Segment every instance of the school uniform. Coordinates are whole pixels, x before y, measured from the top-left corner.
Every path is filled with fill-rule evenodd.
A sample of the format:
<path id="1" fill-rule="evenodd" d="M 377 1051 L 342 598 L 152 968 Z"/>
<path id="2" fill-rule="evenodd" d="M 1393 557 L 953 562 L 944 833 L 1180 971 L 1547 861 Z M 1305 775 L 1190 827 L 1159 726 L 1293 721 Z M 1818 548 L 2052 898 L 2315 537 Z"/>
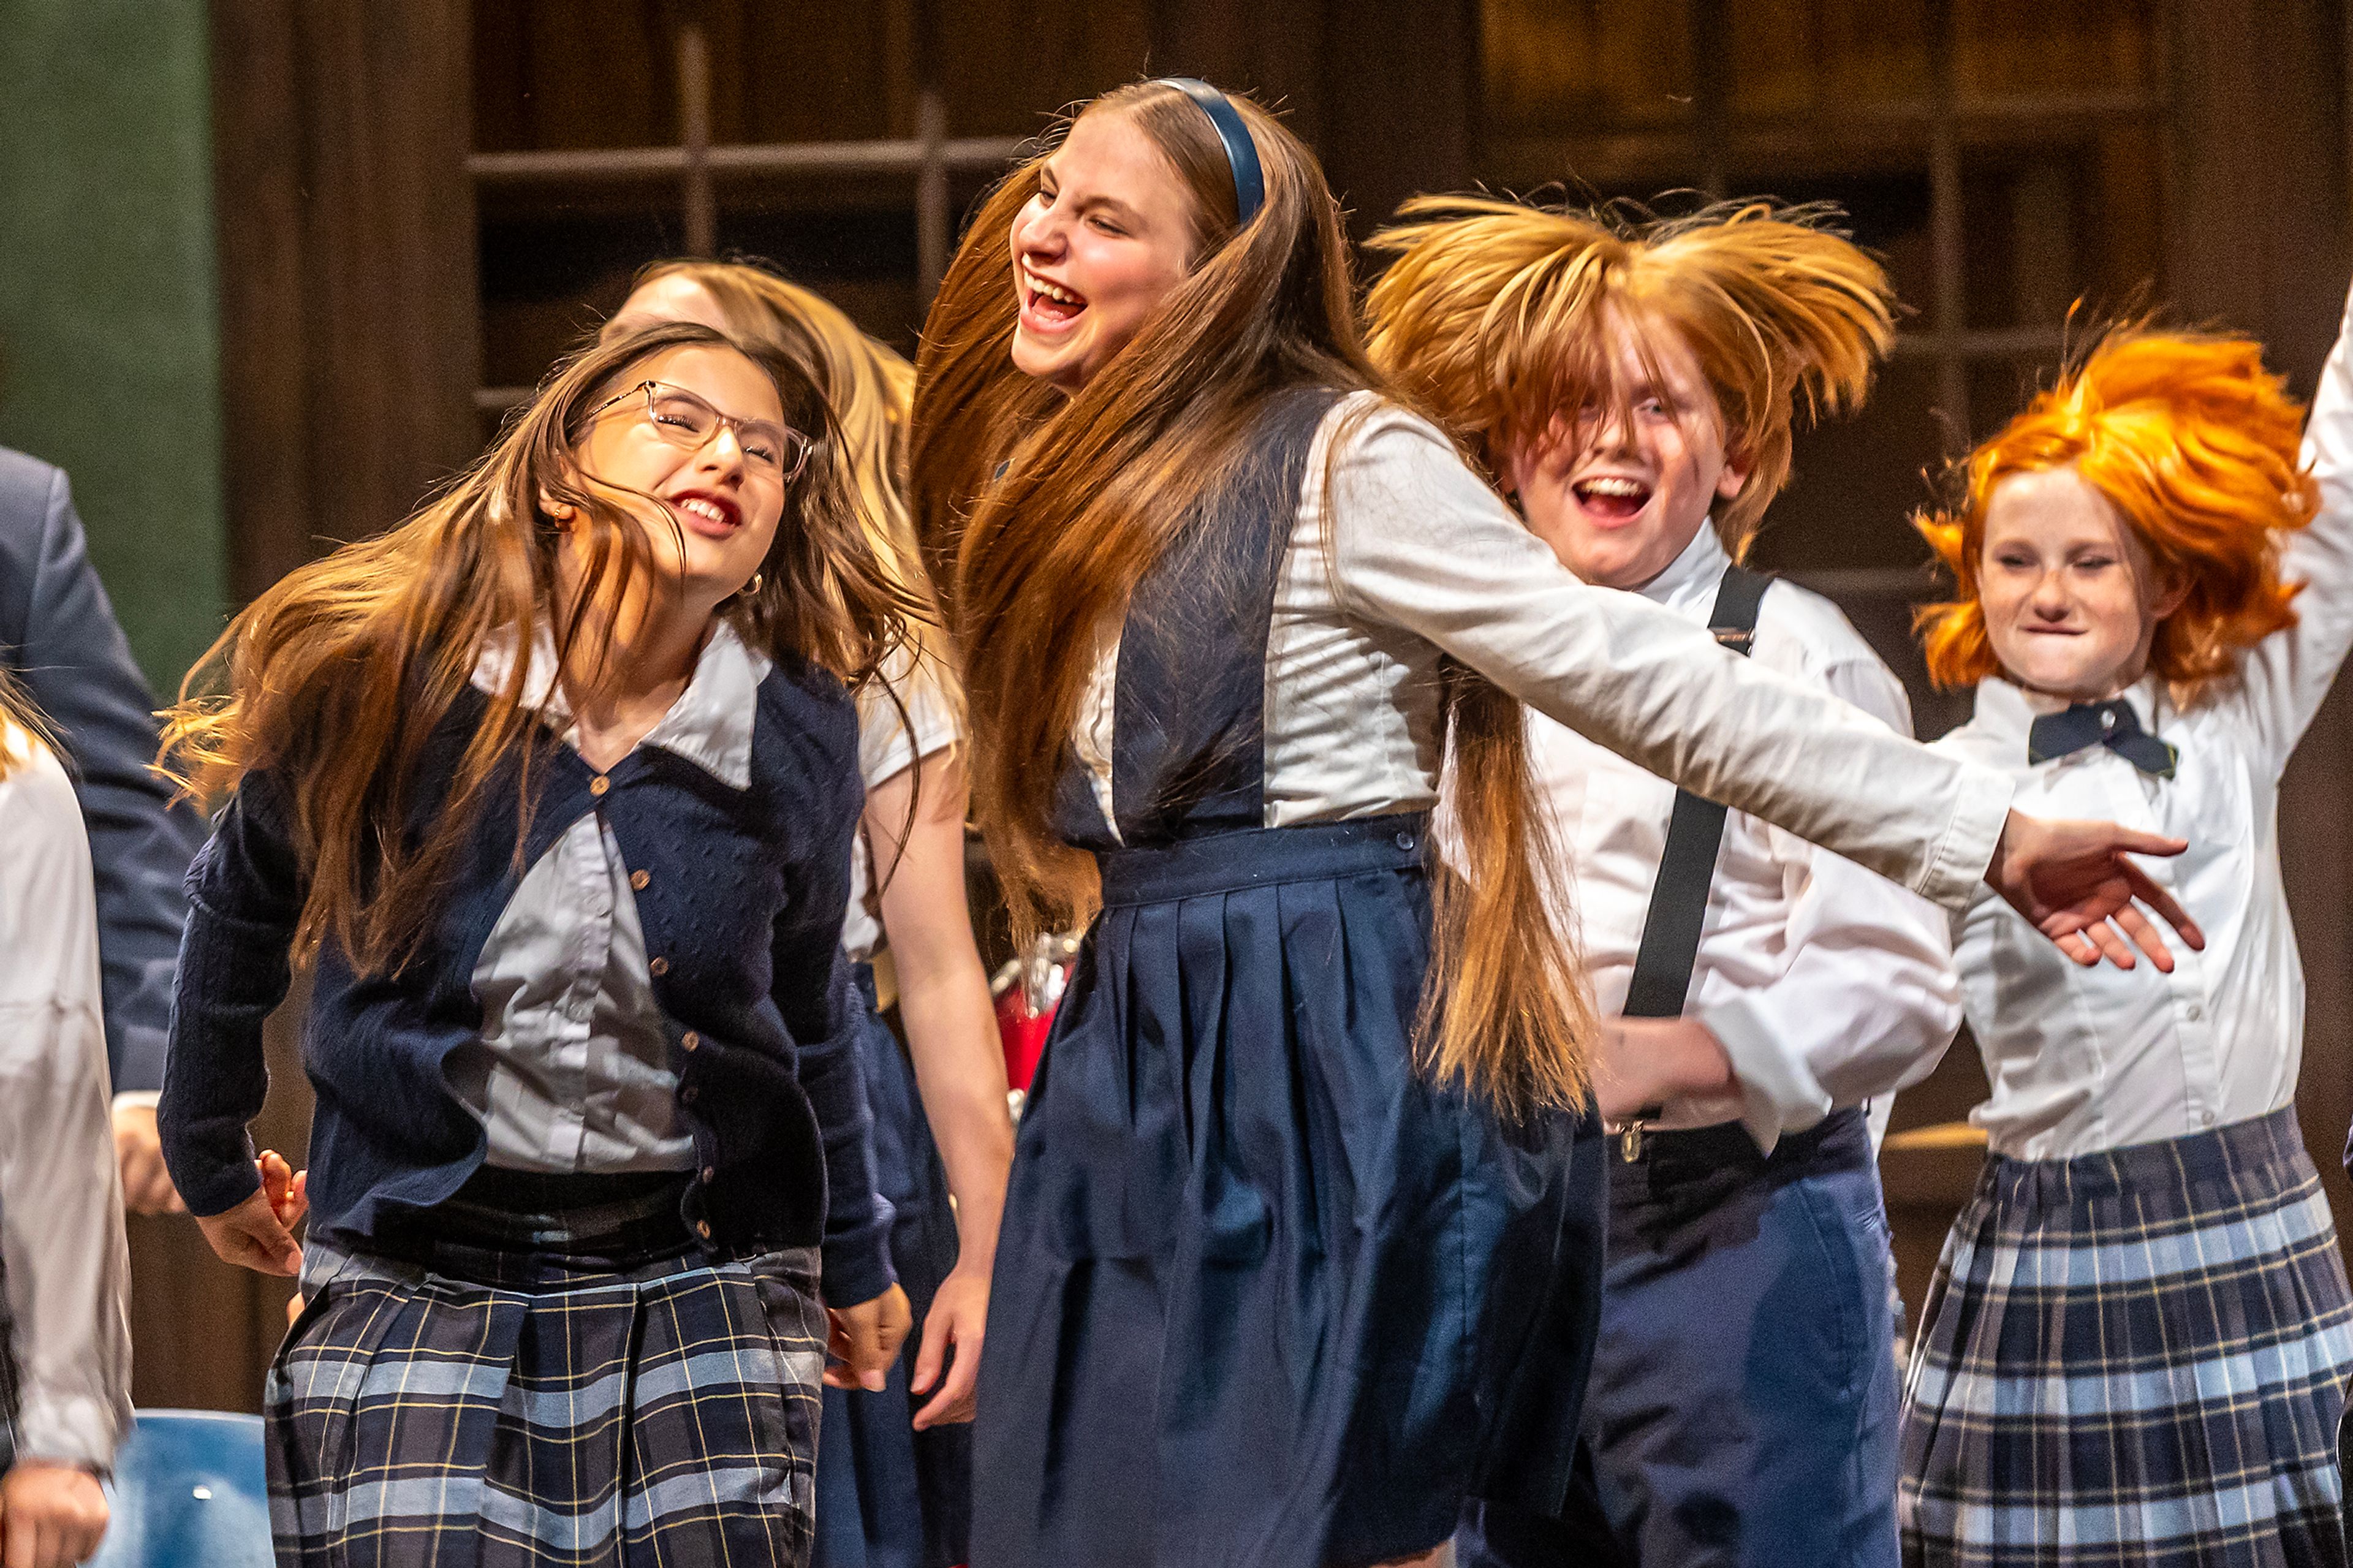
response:
<path id="1" fill-rule="evenodd" d="M 1430 939 L 1429 810 L 1438 799 L 1440 662 L 1453 656 L 1559 719 L 1687 783 L 1838 844 L 1930 896 L 1952 902 L 1980 874 L 2008 804 L 1999 775 L 1942 764 L 1866 719 L 1716 650 L 1704 631 L 1629 595 L 1579 584 L 1503 508 L 1432 426 L 1372 398 L 1299 389 L 1271 400 L 1236 475 L 1204 502 L 1104 636 L 1060 787 L 1057 821 L 1100 865 L 1104 909 L 1085 937 L 1018 1136 L 979 1386 L 974 1565 L 1295 1567 L 1372 1563 L 1442 1545 L 1470 1495 L 1556 1510 L 1568 1486 L 1600 1281 L 1604 1141 L 1594 1120 L 1551 1114 L 1507 1125 L 1482 1100 L 1415 1066 L 1416 1025 Z"/>
<path id="2" fill-rule="evenodd" d="M 1594 1481 L 1561 1521 L 1472 1517 L 1460 1546 L 1466 1563 L 1529 1568 L 1566 1563 L 1894 1565 L 1895 1386 L 1886 1226 L 1864 1105 L 1933 1071 L 1960 1019 L 1945 915 L 1923 899 L 1749 816 L 1731 814 L 1705 858 L 1668 869 L 1675 788 L 1540 714 L 1528 718 L 1531 765 L 1573 877 L 1556 918 L 1578 931 L 1597 1007 L 1605 1016 L 1627 1010 L 1630 984 L 1677 900 L 1705 908 L 1687 964 L 1667 978 L 1668 1008 L 1703 1023 L 1725 1047 L 1736 1084 L 1730 1094 L 1669 1103 L 1610 1161 L 1610 1218 L 1600 1332 L 1584 1418 Z M 1791 584 L 1773 582 L 1757 604 L 1750 656 L 1760 665 L 1837 697 L 1908 735 L 1911 717 L 1900 685 L 1832 604 Z M 1700 626 L 1720 605 L 1733 563 L 1709 527 L 1639 594 Z"/>
<path id="3" fill-rule="evenodd" d="M 892 1283 L 839 937 L 859 789 L 852 706 L 836 679 L 797 659 L 758 656 L 720 624 L 676 705 L 629 756 L 600 773 L 559 738 L 540 745 L 527 818 L 512 764 L 492 778 L 440 908 L 400 974 L 361 976 L 332 941 L 321 949 L 304 1039 L 316 1090 L 302 1310 L 270 1371 L 266 1394 L 273 1520 L 280 1563 L 807 1561 L 825 1326 L 818 1293 L 839 1306 L 867 1301 Z M 176 1184 L 197 1215 L 233 1207 L 256 1186 L 246 1123 L 262 1103 L 259 1027 L 287 986 L 287 946 L 301 899 L 282 792 L 268 772 L 247 775 L 195 868 L 160 1127 Z M 470 688 L 434 732 L 417 772 L 417 823 L 430 820 L 484 705 Z M 556 727 L 567 722 L 543 637 L 526 698 Z M 513 646 L 493 640 L 474 675 L 483 690 L 504 680 Z"/>
<path id="4" fill-rule="evenodd" d="M 971 1426 L 965 1422 L 917 1432 L 912 1423 L 922 1403 L 909 1389 L 930 1305 L 959 1257 L 959 1241 L 944 1165 L 925 1117 L 908 1051 L 879 1014 L 871 963 L 884 934 L 873 911 L 871 849 L 861 831 L 853 849 L 851 892 L 842 941 L 859 989 L 858 1049 L 873 1124 L 878 1190 L 893 1209 L 891 1258 L 913 1314 L 913 1327 L 881 1391 L 823 1389 L 824 1438 L 818 1451 L 814 1568 L 955 1568 L 966 1555 L 969 1536 Z M 890 694 L 872 685 L 859 693 L 860 772 L 869 793 L 921 762 L 931 767 L 961 738 L 956 711 L 933 664 L 902 654 L 887 667 Z"/>
<path id="5" fill-rule="evenodd" d="M 1956 942 L 1967 1015 L 1984 1058 L 1991 1097 L 1972 1114 L 1990 1149 L 1977 1191 L 1947 1237 L 1904 1394 L 1902 1509 L 1907 1561 L 1926 1563 L 2341 1563 L 2334 1437 L 2353 1351 L 2353 1313 L 2329 1210 L 2295 1120 L 2294 1099 L 2305 1020 L 2305 988 L 2277 855 L 2278 779 L 2353 641 L 2353 370 L 2341 338 L 2310 415 L 2306 451 L 2325 492 L 2320 518 L 2286 544 L 2284 574 L 2308 584 L 2294 603 L 2300 621 L 2246 651 L 2236 674 L 2183 710 L 2151 679 L 2112 702 L 2068 709 L 1997 679 L 1980 683 L 1974 719 L 1938 747 L 2012 773 L 2021 811 L 2050 817 L 2099 816 L 2189 841 L 2184 856 L 2146 863 L 2207 934 L 2203 952 L 2174 946 L 2175 972 L 2077 968 L 2043 944 L 2008 907 L 1979 899 L 1962 918 Z"/>

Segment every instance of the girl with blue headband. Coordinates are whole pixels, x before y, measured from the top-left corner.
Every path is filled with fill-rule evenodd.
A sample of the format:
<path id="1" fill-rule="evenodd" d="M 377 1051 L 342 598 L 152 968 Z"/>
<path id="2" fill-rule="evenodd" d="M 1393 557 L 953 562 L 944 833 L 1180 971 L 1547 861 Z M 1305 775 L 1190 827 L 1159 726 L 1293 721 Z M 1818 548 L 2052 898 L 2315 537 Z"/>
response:
<path id="1" fill-rule="evenodd" d="M 1150 81 L 1095 100 L 982 204 L 926 322 L 912 431 L 915 509 L 965 664 L 976 808 L 1021 927 L 1092 917 L 1018 1139 L 982 1363 L 975 1466 L 974 1567 L 1303 1568 L 1435 1562 L 1472 1497 L 1555 1510 L 1567 1489 L 1599 1289 L 1604 1151 L 1587 1077 L 1597 1032 L 1526 775 L 1521 700 L 1671 780 L 1833 848 L 1951 907 L 1984 876 L 2083 963 L 2171 959 L 2136 897 L 2200 941 L 2126 852 L 2172 853 L 2178 840 L 2012 816 L 1999 771 L 1941 757 L 1716 647 L 1704 631 L 1635 598 L 1584 586 L 1514 520 L 1435 426 L 1401 405 L 1363 349 L 1338 207 L 1307 149 L 1252 102 Z M 1443 778 L 1455 817 L 1436 857 L 1428 822 Z"/>

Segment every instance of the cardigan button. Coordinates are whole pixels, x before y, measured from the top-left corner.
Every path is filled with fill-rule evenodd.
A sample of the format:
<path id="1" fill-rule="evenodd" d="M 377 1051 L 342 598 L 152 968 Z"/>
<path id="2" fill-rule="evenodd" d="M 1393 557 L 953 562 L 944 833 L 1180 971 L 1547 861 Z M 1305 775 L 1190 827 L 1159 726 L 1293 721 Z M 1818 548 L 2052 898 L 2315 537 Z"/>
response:
<path id="1" fill-rule="evenodd" d="M 681 1089 L 679 1098 L 682 1104 L 691 1105 L 696 1101 L 700 1093 L 694 1085 L 687 1085 Z"/>
<path id="2" fill-rule="evenodd" d="M 705 1184 L 714 1183 L 717 1173 L 714 1166 L 704 1166 L 701 1172 L 702 1179 Z"/>
<path id="3" fill-rule="evenodd" d="M 649 872 L 644 869 L 638 869 L 631 872 L 628 879 L 630 887 L 636 890 L 643 890 L 649 886 L 650 879 Z"/>
<path id="4" fill-rule="evenodd" d="M 658 977 L 664 975 L 668 973 L 670 965 L 666 957 L 657 955 L 649 961 L 649 968 L 651 974 Z"/>
<path id="5" fill-rule="evenodd" d="M 600 774 L 591 779 L 588 788 L 592 796 L 601 797 L 607 794 L 610 787 L 610 779 L 606 775 Z"/>
<path id="6" fill-rule="evenodd" d="M 702 1239 L 708 1240 L 712 1233 L 710 1224 L 706 1221 L 698 1221 L 695 1227 L 697 1234 Z"/>
<path id="7" fill-rule="evenodd" d="M 689 1029 L 681 1037 L 681 1044 L 685 1050 L 692 1051 L 698 1048 L 701 1043 L 699 1033 Z"/>

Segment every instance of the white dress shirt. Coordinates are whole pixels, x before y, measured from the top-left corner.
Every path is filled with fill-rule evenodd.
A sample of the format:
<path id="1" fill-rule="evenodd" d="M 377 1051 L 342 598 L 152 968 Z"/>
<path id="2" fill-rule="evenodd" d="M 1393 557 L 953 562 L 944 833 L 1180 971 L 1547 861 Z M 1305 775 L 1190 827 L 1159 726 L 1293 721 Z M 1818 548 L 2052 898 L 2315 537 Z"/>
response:
<path id="1" fill-rule="evenodd" d="M 0 1261 L 13 1336 L 0 1352 L 12 1355 L 18 1383 L 17 1457 L 108 1468 L 132 1419 L 127 1246 L 110 1116 L 92 868 L 80 810 L 69 779 L 52 753 L 14 725 L 0 724 L 6 776 L 0 779 Z"/>
<path id="2" fill-rule="evenodd" d="M 903 647 L 887 662 L 882 675 L 891 686 L 889 694 L 871 681 L 858 692 L 860 773 L 869 794 L 923 759 L 927 761 L 955 745 L 962 733 L 955 705 L 942 686 L 943 678 L 934 659 L 917 658 Z M 853 844 L 849 902 L 843 935 L 843 948 L 854 963 L 871 960 L 883 935 L 878 918 L 867 908 L 872 875 L 871 849 L 862 827 Z"/>
<path id="3" fill-rule="evenodd" d="M 1961 1016 L 1945 915 L 1933 905 L 1851 862 L 1743 813 L 1727 816 L 1685 1011 L 1723 1044 L 1738 1086 L 1736 1094 L 1669 1103 L 1659 1127 L 1689 1129 L 1738 1119 L 1767 1152 L 1783 1134 L 1810 1128 L 1831 1111 L 1915 1083 L 1935 1068 Z M 1540 714 L 1528 715 L 1531 767 L 1572 870 L 1558 923 L 1577 934 L 1599 1010 L 1607 1016 L 1623 1010 L 1667 837 L 1675 787 Z M 1841 699 L 1908 736 L 1912 720 L 1901 685 L 1831 603 L 1788 582 L 1775 582 L 1762 599 L 1751 657 L 1757 664 Z M 1705 627 L 1729 559 L 1712 527 L 1703 527 L 1689 547 L 1639 594 L 1694 625 Z"/>
<path id="4" fill-rule="evenodd" d="M 2048 817 L 2099 817 L 2189 840 L 2187 854 L 2143 863 L 2205 931 L 2202 953 L 2171 942 L 2178 967 L 2168 976 L 2145 962 L 2130 971 L 2074 966 L 1989 892 L 1957 921 L 1957 951 L 1967 1016 L 1982 1052 L 1992 1097 L 1972 1113 L 1996 1152 L 2020 1159 L 2056 1159 L 2186 1135 L 2274 1112 L 2294 1100 L 2305 1015 L 2305 983 L 2280 873 L 2276 822 L 2280 774 L 2353 643 L 2353 368 L 2342 336 L 2322 376 L 2304 447 L 2324 495 L 2320 517 L 2285 546 L 2284 573 L 2307 584 L 2295 602 L 2299 624 L 2268 637 L 2245 654 L 2238 674 L 2182 710 L 2153 678 L 2125 694 L 2146 729 L 2179 749 L 2174 778 L 2159 779 L 2100 746 L 2031 766 L 2027 737 L 2034 715 L 2065 707 L 1995 679 L 1978 686 L 1974 720 L 1937 743 L 1938 750 L 2007 769 L 2018 782 L 2017 809 Z"/>
<path id="5" fill-rule="evenodd" d="M 691 1136 L 678 1124 L 676 1088 L 628 867 L 600 809 L 570 825 L 526 873 L 483 946 L 471 979 L 483 1017 L 480 1040 L 452 1054 L 448 1071 L 453 1089 L 486 1122 L 489 1163 L 504 1168 L 554 1173 L 684 1170 L 695 1163 Z M 680 698 L 642 741 L 697 764 L 733 789 L 748 789 L 757 689 L 771 662 L 744 646 L 730 625 L 719 621 Z M 523 700 L 573 743 L 570 711 L 555 675 L 553 641 L 542 627 Z M 510 636 L 486 645 L 472 679 L 483 690 L 498 690 L 511 672 L 516 641 Z"/>
<path id="6" fill-rule="evenodd" d="M 1978 883 L 2006 818 L 2011 785 L 2004 773 L 1931 752 L 1849 706 L 1718 647 L 1704 628 L 1629 593 L 1588 586 L 1569 574 L 1466 466 L 1435 426 L 1367 393 L 1343 399 L 1323 420 L 1310 450 L 1300 506 L 1276 588 L 1268 654 L 1263 772 L 1268 826 L 1427 809 L 1438 800 L 1440 660 L 1452 656 L 1547 716 L 1648 769 L 1842 853 L 1937 902 L 1960 908 Z M 1073 744 L 1110 816 L 1117 640 L 1106 637 L 1073 729 Z"/>

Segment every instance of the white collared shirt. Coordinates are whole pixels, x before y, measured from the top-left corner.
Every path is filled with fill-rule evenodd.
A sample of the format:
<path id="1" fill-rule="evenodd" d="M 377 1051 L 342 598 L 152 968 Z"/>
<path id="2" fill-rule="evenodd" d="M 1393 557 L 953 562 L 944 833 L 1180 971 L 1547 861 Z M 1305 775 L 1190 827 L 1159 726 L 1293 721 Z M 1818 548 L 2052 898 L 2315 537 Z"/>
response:
<path id="1" fill-rule="evenodd" d="M 0 1353 L 14 1356 L 19 1402 L 16 1418 L 17 1457 L 107 1468 L 132 1420 L 127 1244 L 111 1123 L 92 869 L 80 809 L 67 773 L 49 752 L 14 725 L 0 723 L 8 776 L 0 779 L 0 1264 L 13 1334 Z"/>
<path id="2" fill-rule="evenodd" d="M 1440 771 L 1440 665 L 1451 657 L 1477 670 L 1526 704 L 1638 764 L 1841 852 L 1936 902 L 1960 908 L 1978 886 L 2006 818 L 2010 790 L 2006 775 L 1935 754 L 1843 703 L 1717 646 L 1705 629 L 1632 595 L 1583 584 L 1507 510 L 1431 423 L 1365 392 L 1341 400 L 1324 419 L 1311 446 L 1298 512 L 1277 582 L 1268 645 L 1263 764 L 1267 826 L 1428 809 L 1436 803 Z M 1105 638 L 1073 728 L 1072 744 L 1110 817 L 1117 640 Z"/>
<path id="3" fill-rule="evenodd" d="M 1939 1061 L 1961 1018 L 1945 915 L 1933 905 L 1856 865 L 1744 813 L 1727 815 L 1685 1012 L 1723 1043 L 1738 1085 L 1736 1094 L 1670 1103 L 1660 1126 L 1684 1129 L 1739 1119 L 1763 1150 L 1831 1112 L 1920 1080 Z M 1609 1016 L 1623 1010 L 1664 847 L 1675 787 L 1542 715 L 1528 715 L 1531 767 L 1570 866 L 1559 922 L 1577 933 L 1599 1011 Z M 1763 597 L 1751 656 L 1756 663 L 1852 703 L 1902 735 L 1912 730 L 1902 686 L 1831 602 L 1787 582 L 1776 582 Z M 1729 559 L 1712 527 L 1704 527 L 1673 563 L 1639 594 L 1696 626 L 1706 626 Z"/>
<path id="4" fill-rule="evenodd" d="M 483 1018 L 480 1042 L 452 1054 L 448 1076 L 459 1098 L 485 1120 L 490 1164 L 512 1169 L 566 1173 L 688 1169 L 695 1163 L 691 1135 L 679 1126 L 669 1049 L 652 988 L 645 942 L 623 853 L 600 807 L 574 822 L 527 871 L 484 944 L 471 979 Z M 658 746 L 701 767 L 732 789 L 748 789 L 757 689 L 771 662 L 747 647 L 725 621 L 716 621 L 684 691 L 638 744 Z M 538 627 L 523 699 L 571 744 L 575 739 L 548 631 Z M 476 687 L 496 691 L 511 674 L 516 639 L 511 635 L 487 644 L 473 675 Z"/>
<path id="5" fill-rule="evenodd" d="M 1979 684 L 1973 721 L 1937 743 L 1940 750 L 2008 770 L 2018 782 L 2017 810 L 2045 817 L 2098 817 L 2189 841 L 2184 856 L 2143 863 L 2205 931 L 2207 949 L 2197 953 L 2174 942 L 2175 971 L 2076 967 L 1990 893 L 1975 900 L 1957 923 L 1957 946 L 1967 1016 L 1984 1058 L 1992 1097 L 1972 1113 L 1997 1152 L 2021 1159 L 2054 1159 L 2185 1135 L 2267 1114 L 2293 1101 L 2300 1061 L 2306 989 L 2277 856 L 2278 780 L 2353 642 L 2353 369 L 2341 336 L 2313 403 L 2304 450 L 2324 493 L 2320 517 L 2285 546 L 2284 574 L 2307 584 L 2295 602 L 2299 624 L 2268 637 L 2243 656 L 2239 672 L 2182 711 L 2151 679 L 2125 694 L 2146 730 L 2179 749 L 2174 778 L 2157 778 L 2099 745 L 2036 765 L 2027 760 L 2034 699 L 1998 679 Z"/>

